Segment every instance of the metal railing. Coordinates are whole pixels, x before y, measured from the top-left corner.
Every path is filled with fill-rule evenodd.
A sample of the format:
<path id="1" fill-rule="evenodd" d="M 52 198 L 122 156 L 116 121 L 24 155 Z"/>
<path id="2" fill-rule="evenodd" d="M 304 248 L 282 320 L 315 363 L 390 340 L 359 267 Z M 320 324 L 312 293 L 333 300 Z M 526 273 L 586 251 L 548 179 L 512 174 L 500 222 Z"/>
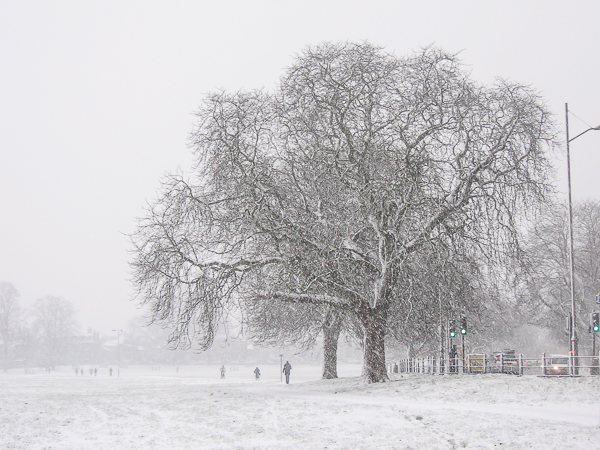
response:
<path id="1" fill-rule="evenodd" d="M 388 373 L 422 374 L 445 375 L 470 374 L 501 373 L 518 375 L 554 376 L 570 377 L 581 376 L 595 376 L 600 375 L 600 364 L 598 356 L 579 356 L 575 357 L 566 355 L 559 356 L 542 354 L 541 358 L 524 358 L 522 354 L 507 358 L 496 358 L 481 354 L 467 355 L 463 362 L 462 358 L 446 359 L 431 357 L 407 358 L 389 362 L 387 365 Z"/>

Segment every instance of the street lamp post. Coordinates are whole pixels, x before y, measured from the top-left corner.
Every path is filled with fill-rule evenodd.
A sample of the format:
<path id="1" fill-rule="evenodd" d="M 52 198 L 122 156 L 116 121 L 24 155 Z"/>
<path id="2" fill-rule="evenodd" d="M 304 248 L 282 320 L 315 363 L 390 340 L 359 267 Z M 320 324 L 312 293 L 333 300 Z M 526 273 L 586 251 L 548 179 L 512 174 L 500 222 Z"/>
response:
<path id="1" fill-rule="evenodd" d="M 573 222 L 572 207 L 571 182 L 570 157 L 570 142 L 576 139 L 587 132 L 593 130 L 600 131 L 600 126 L 589 128 L 571 139 L 569 136 L 568 111 L 568 104 L 565 102 L 566 147 L 567 156 L 568 205 L 569 231 L 569 248 L 570 270 L 571 305 L 570 350 L 573 357 L 577 358 L 578 354 L 578 341 L 576 329 L 575 285 L 574 266 Z M 576 358 L 573 365 L 574 374 L 578 374 L 577 361 Z"/>
<path id="2" fill-rule="evenodd" d="M 120 337 L 120 332 L 124 330 L 113 330 L 111 331 L 117 332 L 117 369 L 118 377 L 120 377 L 120 343 L 119 345 Z"/>
<path id="3" fill-rule="evenodd" d="M 282 370 L 283 372 L 282 368 L 283 364 L 282 363 L 283 354 L 278 355 L 280 356 L 280 381 L 282 381 Z"/>

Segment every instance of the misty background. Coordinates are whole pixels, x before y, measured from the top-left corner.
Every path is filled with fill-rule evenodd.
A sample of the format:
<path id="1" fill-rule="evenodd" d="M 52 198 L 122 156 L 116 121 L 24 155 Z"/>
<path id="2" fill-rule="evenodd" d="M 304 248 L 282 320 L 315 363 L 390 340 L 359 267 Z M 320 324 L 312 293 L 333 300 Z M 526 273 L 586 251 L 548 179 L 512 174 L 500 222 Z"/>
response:
<path id="1" fill-rule="evenodd" d="M 264 88 L 270 91 L 298 51 L 323 41 L 367 41 L 400 56 L 432 44 L 456 54 L 472 69 L 472 79 L 487 85 L 498 77 L 533 86 L 544 96 L 560 130 L 564 130 L 564 104 L 569 102 L 571 137 L 600 123 L 600 90 L 597 85 L 600 4 L 585 0 L 573 5 L 558 1 L 453 2 L 337 1 L 278 2 L 274 1 L 178 2 L 138 1 L 3 1 L 0 5 L 0 281 L 10 283 L 18 290 L 21 309 L 26 313 L 47 296 L 63 299 L 73 305 L 73 326 L 80 338 L 112 347 L 117 330 L 127 330 L 137 348 L 159 348 L 167 339 L 160 327 L 144 328 L 143 310 L 137 309 L 129 273 L 129 238 L 146 204 L 153 199 L 165 172 L 189 169 L 192 157 L 186 141 L 194 123 L 193 113 L 208 91 Z M 600 200 L 600 135 L 590 132 L 571 144 L 573 200 Z M 564 196 L 567 189 L 565 153 L 556 155 L 557 188 Z M 225 333 L 211 352 L 236 352 L 236 344 L 224 345 Z M 174 364 L 190 358 L 212 358 L 171 352 Z M 239 351 L 260 351 L 242 343 Z M 268 351 L 263 358 L 278 357 L 277 351 Z M 347 359 L 356 355 L 348 350 Z"/>

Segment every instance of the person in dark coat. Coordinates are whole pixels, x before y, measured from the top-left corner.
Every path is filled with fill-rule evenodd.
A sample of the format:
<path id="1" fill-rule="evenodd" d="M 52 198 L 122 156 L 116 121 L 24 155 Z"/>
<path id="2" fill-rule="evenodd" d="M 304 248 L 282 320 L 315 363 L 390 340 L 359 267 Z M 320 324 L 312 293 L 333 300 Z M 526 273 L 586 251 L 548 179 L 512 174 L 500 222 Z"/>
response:
<path id="1" fill-rule="evenodd" d="M 254 371 L 256 381 L 258 381 L 260 376 L 260 370 L 257 366 Z"/>
<path id="2" fill-rule="evenodd" d="M 290 374 L 292 367 L 289 362 L 290 361 L 286 361 L 285 365 L 283 367 L 283 373 L 285 374 L 286 378 L 286 384 L 289 384 L 289 380 Z"/>

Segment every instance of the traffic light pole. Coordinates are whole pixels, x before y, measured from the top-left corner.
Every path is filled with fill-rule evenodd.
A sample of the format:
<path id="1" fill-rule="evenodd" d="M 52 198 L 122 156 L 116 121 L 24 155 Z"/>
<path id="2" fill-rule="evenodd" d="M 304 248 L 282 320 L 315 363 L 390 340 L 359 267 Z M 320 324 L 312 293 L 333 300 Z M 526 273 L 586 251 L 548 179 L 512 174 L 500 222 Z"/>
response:
<path id="1" fill-rule="evenodd" d="M 444 358 L 444 342 L 445 338 L 443 312 L 442 304 L 441 295 L 438 294 L 439 316 L 439 334 L 440 356 L 439 361 L 438 372 L 440 375 L 443 374 Z"/>
<path id="2" fill-rule="evenodd" d="M 465 335 L 463 334 L 461 334 L 462 338 L 462 372 L 464 375 L 465 371 Z"/>
<path id="3" fill-rule="evenodd" d="M 456 333 L 456 323 L 454 319 L 450 319 L 448 323 L 449 332 L 448 335 L 448 344 L 449 342 L 448 351 L 448 366 L 447 373 L 457 373 L 458 371 L 457 352 L 453 343 L 453 339 Z"/>
<path id="4" fill-rule="evenodd" d="M 467 333 L 468 328 L 467 327 L 467 320 L 465 315 L 463 314 L 461 317 L 461 325 L 460 332 L 462 339 L 462 372 L 464 375 L 465 371 L 465 362 L 466 358 L 465 349 L 465 337 Z"/>
<path id="5" fill-rule="evenodd" d="M 596 356 L 596 332 L 592 331 L 592 350 L 591 369 L 590 371 L 591 375 L 598 375 L 600 372 L 599 364 L 599 360 Z"/>

